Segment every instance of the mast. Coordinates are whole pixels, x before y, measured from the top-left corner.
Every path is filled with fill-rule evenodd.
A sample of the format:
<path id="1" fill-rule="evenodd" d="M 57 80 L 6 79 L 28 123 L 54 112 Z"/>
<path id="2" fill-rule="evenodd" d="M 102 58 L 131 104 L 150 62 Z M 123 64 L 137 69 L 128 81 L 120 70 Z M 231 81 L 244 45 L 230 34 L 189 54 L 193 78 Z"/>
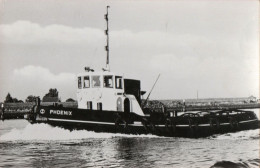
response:
<path id="1" fill-rule="evenodd" d="M 107 30 L 106 28 L 105 33 L 107 37 L 107 45 L 105 47 L 106 53 L 107 51 L 106 65 L 106 70 L 110 71 L 109 62 L 109 29 L 108 25 L 109 27 L 108 18 L 108 8 L 111 6 L 107 6 L 107 13 L 105 14 L 105 18 L 107 25 Z"/>

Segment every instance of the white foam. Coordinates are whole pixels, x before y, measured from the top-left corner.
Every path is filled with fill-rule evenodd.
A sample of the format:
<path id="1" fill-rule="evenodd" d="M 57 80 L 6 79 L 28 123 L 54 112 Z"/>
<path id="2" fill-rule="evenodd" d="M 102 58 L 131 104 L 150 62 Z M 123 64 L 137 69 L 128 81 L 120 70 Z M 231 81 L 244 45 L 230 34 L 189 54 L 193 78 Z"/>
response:
<path id="1" fill-rule="evenodd" d="M 256 138 L 256 139 L 258 138 L 259 140 L 260 134 L 260 130 L 258 129 L 254 129 L 256 130 L 251 130 L 241 131 L 233 133 L 230 133 L 214 136 L 210 138 L 215 139 L 228 139 L 232 140 L 243 139 L 247 139 Z"/>
<path id="2" fill-rule="evenodd" d="M 82 130 L 75 130 L 71 131 L 61 128 L 57 127 L 53 127 L 47 124 L 28 124 L 25 128 L 21 129 L 17 129 L 15 128 L 6 133 L 1 136 L 0 137 L 0 141 L 5 141 L 26 140 L 71 140 L 76 139 L 97 138 L 104 138 L 123 137 L 145 137 L 149 138 L 158 137 L 154 135 L 131 135 L 123 134 L 103 133 L 97 133 L 92 131 Z"/>

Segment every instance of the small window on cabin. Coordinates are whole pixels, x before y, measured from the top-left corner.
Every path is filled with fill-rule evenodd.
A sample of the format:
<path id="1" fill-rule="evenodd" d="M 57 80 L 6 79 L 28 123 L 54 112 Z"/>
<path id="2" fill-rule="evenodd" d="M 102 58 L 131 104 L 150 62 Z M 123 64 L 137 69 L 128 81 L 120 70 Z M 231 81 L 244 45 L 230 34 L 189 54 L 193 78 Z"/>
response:
<path id="1" fill-rule="evenodd" d="M 78 77 L 78 88 L 81 89 L 82 87 L 81 77 Z"/>
<path id="2" fill-rule="evenodd" d="M 122 89 L 122 77 L 118 76 L 115 77 L 116 88 L 118 89 Z"/>
<path id="3" fill-rule="evenodd" d="M 92 101 L 87 101 L 87 109 L 93 110 L 92 109 Z"/>
<path id="4" fill-rule="evenodd" d="M 101 86 L 100 83 L 101 83 L 100 80 L 100 76 L 92 76 L 92 87 L 100 87 Z"/>
<path id="5" fill-rule="evenodd" d="M 109 88 L 113 88 L 113 76 L 109 75 L 110 76 L 104 76 L 104 87 Z"/>
<path id="6" fill-rule="evenodd" d="M 102 103 L 100 102 L 98 103 L 97 104 L 97 110 L 101 110 L 102 112 Z"/>
<path id="7" fill-rule="evenodd" d="M 90 83 L 89 76 L 84 76 L 84 88 L 89 88 L 90 87 Z"/>

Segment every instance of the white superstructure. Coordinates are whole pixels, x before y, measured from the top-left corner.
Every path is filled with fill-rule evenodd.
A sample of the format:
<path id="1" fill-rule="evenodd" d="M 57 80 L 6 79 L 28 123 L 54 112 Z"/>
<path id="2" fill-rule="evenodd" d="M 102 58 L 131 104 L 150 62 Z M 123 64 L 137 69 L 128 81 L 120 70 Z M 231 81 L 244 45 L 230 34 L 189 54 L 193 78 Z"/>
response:
<path id="1" fill-rule="evenodd" d="M 101 110 L 108 111 L 131 112 L 133 112 L 139 115 L 144 115 L 142 110 L 135 96 L 129 94 L 125 94 L 124 81 L 122 74 L 117 74 L 107 71 L 95 72 L 88 69 L 86 72 L 78 74 L 77 79 L 78 79 L 77 96 L 78 104 L 78 108 L 83 109 Z"/>

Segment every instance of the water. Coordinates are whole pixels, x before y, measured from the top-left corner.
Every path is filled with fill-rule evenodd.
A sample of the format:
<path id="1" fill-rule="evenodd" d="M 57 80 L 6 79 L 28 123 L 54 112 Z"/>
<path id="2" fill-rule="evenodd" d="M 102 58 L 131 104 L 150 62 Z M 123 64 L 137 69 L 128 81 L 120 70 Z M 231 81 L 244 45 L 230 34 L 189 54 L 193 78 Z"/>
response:
<path id="1" fill-rule="evenodd" d="M 151 135 L 130 135 L 103 133 L 96 133 L 89 131 L 70 131 L 55 127 L 52 127 L 46 124 L 38 124 L 32 125 L 24 120 L 6 120 L 5 122 L 0 121 L 0 167 L 195 167 L 259 167 L 260 163 L 259 154 L 259 130 L 251 130 L 214 136 L 207 138 L 192 139 L 184 138 L 173 138 L 159 137 Z"/>

